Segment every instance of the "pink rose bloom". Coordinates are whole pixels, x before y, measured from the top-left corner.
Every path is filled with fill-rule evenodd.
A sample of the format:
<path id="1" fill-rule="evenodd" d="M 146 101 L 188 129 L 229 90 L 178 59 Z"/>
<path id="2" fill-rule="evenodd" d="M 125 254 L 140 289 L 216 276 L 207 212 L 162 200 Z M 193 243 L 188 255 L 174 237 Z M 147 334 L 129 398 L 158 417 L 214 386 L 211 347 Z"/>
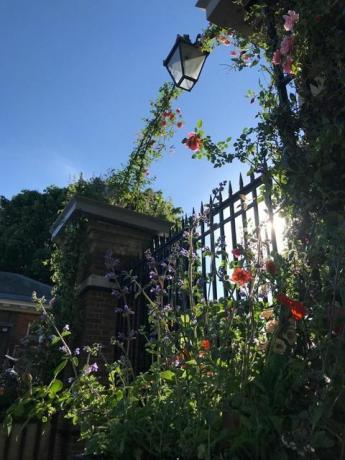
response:
<path id="1" fill-rule="evenodd" d="M 186 146 L 193 151 L 197 152 L 200 149 L 202 142 L 201 138 L 194 132 L 190 132 L 192 133 L 189 133 L 187 138 L 185 141 Z"/>
<path id="2" fill-rule="evenodd" d="M 218 38 L 219 42 L 221 42 L 223 45 L 228 46 L 229 46 L 231 42 L 230 41 L 227 37 L 223 36 L 221 36 Z"/>
<path id="3" fill-rule="evenodd" d="M 284 26 L 285 30 L 288 31 L 292 31 L 296 22 L 298 22 L 299 18 L 299 14 L 292 10 L 289 10 L 287 15 L 284 15 L 283 17 L 285 21 Z"/>
<path id="4" fill-rule="evenodd" d="M 232 251 L 233 256 L 237 258 L 239 258 L 241 256 L 242 252 L 240 248 L 234 248 Z"/>
<path id="5" fill-rule="evenodd" d="M 281 63 L 281 53 L 280 49 L 277 49 L 273 54 L 272 63 L 275 65 L 280 65 Z"/>
<path id="6" fill-rule="evenodd" d="M 280 51 L 282 55 L 287 55 L 292 53 L 294 41 L 294 39 L 292 35 L 284 37 L 284 38 L 281 43 Z"/>
<path id="7" fill-rule="evenodd" d="M 293 61 L 291 57 L 292 56 L 287 56 L 284 62 L 283 67 L 283 72 L 289 74 L 293 73 L 292 72 L 292 65 Z"/>

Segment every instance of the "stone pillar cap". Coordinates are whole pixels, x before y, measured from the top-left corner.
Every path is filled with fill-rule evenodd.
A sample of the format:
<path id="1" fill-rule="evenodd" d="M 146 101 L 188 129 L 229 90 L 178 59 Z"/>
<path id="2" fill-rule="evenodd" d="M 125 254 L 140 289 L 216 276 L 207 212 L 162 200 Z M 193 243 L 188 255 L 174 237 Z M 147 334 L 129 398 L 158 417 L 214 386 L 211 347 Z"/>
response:
<path id="1" fill-rule="evenodd" d="M 76 215 L 83 215 L 93 217 L 103 221 L 118 224 L 125 226 L 144 230 L 154 235 L 164 235 L 168 233 L 172 225 L 171 223 L 165 220 L 136 212 L 118 206 L 112 205 L 92 199 L 80 196 L 74 196 L 68 203 L 62 212 L 53 224 L 51 228 L 52 240 L 55 240 L 69 221 Z"/>

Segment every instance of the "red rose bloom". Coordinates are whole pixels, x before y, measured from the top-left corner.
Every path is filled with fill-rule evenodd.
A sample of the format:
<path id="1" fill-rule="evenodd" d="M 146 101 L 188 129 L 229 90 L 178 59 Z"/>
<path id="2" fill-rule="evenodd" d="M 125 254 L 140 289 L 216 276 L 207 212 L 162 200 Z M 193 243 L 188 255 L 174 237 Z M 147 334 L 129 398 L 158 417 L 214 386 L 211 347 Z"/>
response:
<path id="1" fill-rule="evenodd" d="M 245 269 L 237 267 L 238 268 L 235 268 L 232 274 L 231 279 L 233 282 L 241 286 L 242 286 L 252 280 L 252 274 L 248 271 L 245 270 Z"/>
<path id="2" fill-rule="evenodd" d="M 304 318 L 306 314 L 306 309 L 303 303 L 299 301 L 293 300 L 289 298 L 284 294 L 281 293 L 277 295 L 277 300 L 283 305 L 289 308 L 292 316 L 295 320 L 300 320 Z"/>
<path id="3" fill-rule="evenodd" d="M 234 248 L 232 251 L 233 256 L 237 258 L 239 258 L 241 255 L 241 249 L 239 248 Z"/>
<path id="4" fill-rule="evenodd" d="M 187 147 L 193 151 L 197 151 L 200 149 L 202 142 L 202 141 L 198 134 L 192 132 L 190 133 L 189 133 L 187 138 L 184 141 Z"/>
<path id="5" fill-rule="evenodd" d="M 210 340 L 206 339 L 203 339 L 201 342 L 201 349 L 205 351 L 209 351 L 211 348 L 211 344 Z"/>
<path id="6" fill-rule="evenodd" d="M 265 263 L 265 268 L 268 273 L 274 276 L 277 272 L 277 268 L 273 260 L 267 260 Z"/>

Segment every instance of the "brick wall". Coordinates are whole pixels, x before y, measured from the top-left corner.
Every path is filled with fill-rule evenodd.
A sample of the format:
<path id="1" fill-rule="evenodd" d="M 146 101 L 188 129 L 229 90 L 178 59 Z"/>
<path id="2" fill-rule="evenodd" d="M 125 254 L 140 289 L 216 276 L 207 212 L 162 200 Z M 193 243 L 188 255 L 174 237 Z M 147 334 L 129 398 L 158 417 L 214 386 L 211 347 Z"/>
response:
<path id="1" fill-rule="evenodd" d="M 0 310 L 0 323 L 9 323 L 8 332 L 0 331 L 0 348 L 2 354 L 8 353 L 12 354 L 16 345 L 17 345 L 22 338 L 26 336 L 28 329 L 29 325 L 36 320 L 37 320 L 38 316 L 36 313 L 30 313 L 22 312 L 18 311 Z"/>

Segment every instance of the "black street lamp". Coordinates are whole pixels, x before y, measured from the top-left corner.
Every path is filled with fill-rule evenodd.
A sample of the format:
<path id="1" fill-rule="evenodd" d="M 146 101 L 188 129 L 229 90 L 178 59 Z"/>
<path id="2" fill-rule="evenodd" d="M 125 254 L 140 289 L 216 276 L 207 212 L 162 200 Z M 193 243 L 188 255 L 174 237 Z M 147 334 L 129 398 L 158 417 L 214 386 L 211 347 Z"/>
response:
<path id="1" fill-rule="evenodd" d="M 163 63 L 171 76 L 176 87 L 189 91 L 194 87 L 198 80 L 208 54 L 208 53 L 201 50 L 201 46 L 197 39 L 195 43 L 191 43 L 189 36 L 187 35 L 182 36 L 178 35 L 175 43 L 167 58 Z"/>

